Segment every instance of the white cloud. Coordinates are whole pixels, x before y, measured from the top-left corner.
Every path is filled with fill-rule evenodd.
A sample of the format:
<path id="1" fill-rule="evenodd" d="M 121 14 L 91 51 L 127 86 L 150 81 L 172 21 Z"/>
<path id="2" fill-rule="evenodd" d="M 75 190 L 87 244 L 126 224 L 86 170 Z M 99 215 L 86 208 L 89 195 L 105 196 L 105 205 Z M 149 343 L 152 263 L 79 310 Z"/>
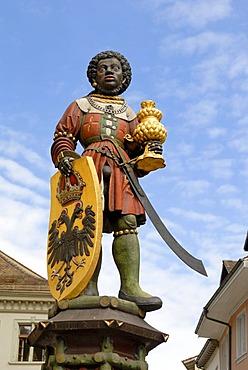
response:
<path id="1" fill-rule="evenodd" d="M 213 94 L 214 92 L 223 93 L 225 88 L 227 88 L 227 76 L 228 70 L 230 66 L 231 60 L 231 56 L 227 53 L 220 53 L 222 54 L 217 53 L 217 54 L 212 56 L 211 54 L 206 58 L 203 59 L 192 67 L 192 78 L 200 84 L 200 90 L 203 95 L 207 92 L 211 92 Z M 219 100 L 221 97 L 220 95 L 218 96 L 215 95 L 215 100 Z"/>
<path id="2" fill-rule="evenodd" d="M 196 157 L 190 157 L 190 169 L 193 170 L 194 168 L 202 171 L 203 170 L 214 179 L 225 180 L 229 180 L 235 175 L 234 161 L 232 157 L 228 158 L 222 158 L 220 155 L 217 157 L 211 154 L 211 149 L 209 149 L 209 155 L 207 154 L 206 149 Z"/>
<path id="3" fill-rule="evenodd" d="M 199 161 L 203 163 L 208 162 L 210 162 L 208 161 L 216 158 L 216 157 L 220 157 L 223 153 L 224 152 L 224 148 L 223 145 L 218 142 L 216 144 L 216 142 L 214 143 L 210 143 L 203 147 L 201 147 Z"/>
<path id="4" fill-rule="evenodd" d="M 49 187 L 49 184 L 44 180 L 38 177 L 32 173 L 32 171 L 12 160 L 4 158 L 5 157 L 0 157 L 0 170 L 2 170 L 5 176 L 12 182 L 16 182 L 19 184 L 29 188 L 30 187 L 41 189 L 48 191 Z"/>
<path id="5" fill-rule="evenodd" d="M 229 33 L 219 33 L 211 31 L 206 31 L 192 36 L 186 36 L 182 34 L 174 34 L 170 36 L 165 38 L 162 42 L 160 48 L 162 52 L 166 52 L 170 51 L 177 52 L 180 54 L 189 54 L 187 55 L 197 54 L 198 55 L 206 53 L 210 51 L 212 55 L 212 53 L 216 52 L 220 53 L 220 50 L 227 50 L 231 48 L 236 40 L 237 43 L 237 35 L 235 39 L 233 35 Z"/>
<path id="6" fill-rule="evenodd" d="M 223 95 L 222 98 L 224 104 L 226 104 L 226 100 L 223 100 L 223 97 L 228 93 L 229 97 L 228 108 L 235 104 L 235 96 L 237 96 L 236 101 L 239 96 L 237 92 L 246 89 L 245 81 L 247 80 L 247 68 L 243 67 L 248 60 L 248 56 L 244 57 L 242 50 L 241 50 L 243 42 L 243 37 L 234 35 L 232 36 L 229 35 L 225 37 L 227 40 L 216 49 L 211 47 L 208 51 L 208 53 L 204 59 L 198 60 L 199 54 L 198 52 L 197 55 L 196 62 L 192 65 L 191 72 L 192 78 L 200 84 L 201 93 L 211 92 L 213 95 L 213 92 L 220 94 L 214 97 L 221 102 L 221 94 Z M 242 64 L 240 61 L 242 59 Z M 246 44 L 247 46 L 247 39 Z"/>
<path id="7" fill-rule="evenodd" d="M 241 165 L 241 169 L 239 169 L 240 173 L 240 175 L 244 177 L 245 180 L 247 180 L 248 174 L 248 160 L 245 156 L 245 158 L 242 158 L 242 160 L 240 160 Z M 244 183 L 246 187 L 246 182 L 244 182 Z"/>
<path id="8" fill-rule="evenodd" d="M 215 101 L 219 111 L 228 107 L 230 116 L 233 115 L 240 117 L 247 113 L 247 105 L 244 101 L 243 94 L 248 88 L 247 75 L 248 55 L 243 49 L 247 49 L 248 41 L 247 36 L 241 33 L 219 32 L 208 30 L 194 35 L 180 34 L 169 34 L 161 43 L 160 50 L 163 55 L 168 58 L 183 58 L 186 62 L 183 67 L 173 72 L 173 76 L 178 75 L 179 81 L 174 78 L 170 80 L 171 71 L 166 72 L 167 80 L 164 84 L 164 96 L 166 97 L 171 95 L 183 100 L 188 99 L 191 103 L 193 98 L 198 97 L 208 101 L 211 99 Z M 182 78 L 182 68 L 189 73 L 191 78 L 187 85 Z"/>
<path id="9" fill-rule="evenodd" d="M 24 186 L 18 185 L 12 183 L 6 179 L 4 177 L 0 176 L 0 189 L 1 195 L 5 197 L 5 199 L 10 199 L 21 200 L 26 203 L 36 204 L 39 205 L 44 206 L 48 205 L 48 199 L 41 195 L 40 195 L 38 191 L 31 190 Z"/>
<path id="10" fill-rule="evenodd" d="M 0 228 L 0 238 L 1 244 L 0 249 L 9 255 L 35 271 L 44 275 L 46 270 L 45 260 L 45 256 L 47 236 L 48 221 L 49 213 L 48 202 L 41 205 L 38 203 L 29 205 L 20 200 L 11 198 L 7 193 L 5 196 L 0 198 L 1 205 L 0 224 L 5 226 Z M 39 260 L 39 256 L 43 256 L 43 258 Z M 19 199 L 23 196 L 20 194 Z"/>
<path id="11" fill-rule="evenodd" d="M 245 94 L 241 93 L 239 93 L 236 89 L 236 91 L 230 98 L 230 102 L 229 106 L 231 109 L 232 116 L 234 117 L 233 123 L 235 124 L 237 122 L 242 124 L 242 122 L 246 123 L 248 119 L 248 113 L 247 98 Z M 240 81 L 238 80 L 235 82 L 237 83 Z"/>
<path id="12" fill-rule="evenodd" d="M 246 77 L 242 78 L 239 84 L 240 91 L 247 94 L 248 90 L 248 78 L 244 78 Z"/>
<path id="13" fill-rule="evenodd" d="M 194 151 L 194 147 L 193 144 L 188 143 L 183 141 L 181 141 L 177 143 L 177 145 L 175 153 L 176 156 L 180 156 L 187 157 L 191 155 Z"/>
<path id="14" fill-rule="evenodd" d="M 235 131 L 233 135 L 230 139 L 228 143 L 228 146 L 233 149 L 238 153 L 247 153 L 248 151 L 248 147 L 247 143 L 248 139 L 248 133 L 246 128 L 240 128 Z"/>
<path id="15" fill-rule="evenodd" d="M 246 211 L 247 207 L 247 206 L 243 201 L 241 198 L 226 198 L 221 200 L 222 205 L 231 209 L 235 209 L 241 211 Z"/>
<path id="16" fill-rule="evenodd" d="M 242 77 L 244 75 L 248 76 L 248 53 L 246 53 L 241 49 L 239 52 L 232 61 L 232 64 L 229 71 L 229 77 L 232 79 L 234 79 L 238 77 Z M 243 45 L 243 47 L 247 48 L 247 39 L 244 39 L 244 38 L 240 40 L 236 40 L 236 43 L 239 45 Z"/>
<path id="17" fill-rule="evenodd" d="M 209 172 L 211 173 L 214 178 L 219 179 L 230 179 L 234 174 L 233 164 L 233 160 L 228 158 L 219 158 L 221 159 L 216 159 L 207 164 L 209 168 Z"/>
<path id="18" fill-rule="evenodd" d="M 21 10 L 23 13 L 32 14 L 34 17 L 35 15 L 42 16 L 48 15 L 51 13 L 51 9 L 50 5 L 41 4 L 37 4 L 35 1 L 31 1 L 29 0 L 28 2 L 24 1 L 21 1 Z"/>
<path id="19" fill-rule="evenodd" d="M 171 207 L 169 210 L 172 214 L 183 217 L 183 218 L 198 222 L 209 223 L 216 226 L 216 228 L 218 224 L 218 227 L 223 226 L 227 223 L 227 219 L 223 217 L 217 216 L 213 214 L 207 213 L 202 213 L 191 210 L 184 210 L 179 208 Z"/>
<path id="20" fill-rule="evenodd" d="M 219 226 L 215 228 L 211 228 L 203 229 L 203 231 L 197 230 L 191 232 L 191 238 L 198 247 L 197 248 L 199 255 L 203 254 L 204 261 L 207 267 L 207 270 L 211 269 L 215 275 L 213 278 L 215 281 L 218 279 L 220 268 L 220 262 L 225 259 L 239 259 L 242 252 L 242 248 L 244 243 L 244 238 L 246 234 L 246 226 L 241 224 L 238 229 L 237 224 L 234 229 L 231 222 L 228 221 L 224 224 L 219 223 Z"/>
<path id="21" fill-rule="evenodd" d="M 215 139 L 226 135 L 227 133 L 227 129 L 220 127 L 211 127 L 211 128 L 207 130 L 208 137 L 209 136 L 211 139 Z"/>
<path id="22" fill-rule="evenodd" d="M 32 125 L 38 124 L 39 120 L 38 114 L 33 112 L 34 111 L 24 111 L 22 112 L 12 113 L 7 115 L 0 112 L 0 118 L 1 128 L 4 130 L 5 134 L 11 134 L 12 137 L 22 138 L 27 137 L 27 133 L 24 131 L 19 130 L 15 132 L 6 126 L 4 126 L 8 123 L 21 122 L 25 122 L 25 124 L 34 124 Z M 31 135 L 28 136 L 31 137 Z"/>
<path id="23" fill-rule="evenodd" d="M 196 179 L 198 180 L 179 180 L 176 184 L 176 185 L 180 190 L 180 191 L 183 195 L 184 196 L 192 198 L 192 197 L 197 196 L 200 194 L 206 193 L 210 188 L 211 187 L 211 183 L 209 181 L 200 179 Z"/>
<path id="24" fill-rule="evenodd" d="M 233 185 L 229 184 L 224 184 L 220 186 L 216 189 L 216 193 L 222 195 L 229 195 L 235 193 L 239 192 L 238 191 L 237 187 Z"/>
<path id="25" fill-rule="evenodd" d="M 229 226 L 225 229 L 232 234 L 235 234 L 239 236 L 240 235 L 245 235 L 244 232 L 244 225 L 236 224 L 237 223 L 233 223 L 229 225 Z M 244 207 L 243 208 L 244 210 Z"/>
<path id="26" fill-rule="evenodd" d="M 195 105 L 189 104 L 188 106 L 183 114 L 184 122 L 186 122 L 185 124 L 190 126 L 191 128 L 194 127 L 200 128 L 204 127 L 208 127 L 209 124 L 212 124 L 215 119 L 216 119 L 218 110 L 217 111 L 218 103 L 214 100 L 202 99 L 202 100 L 194 104 Z"/>
<path id="27" fill-rule="evenodd" d="M 40 169 L 46 169 L 47 165 L 46 160 L 34 150 L 31 147 L 34 141 L 34 139 L 32 135 L 28 133 L 23 131 L 13 130 L 4 125 L 0 125 L 1 131 L 5 133 L 0 137 L 0 153 L 1 153 L 8 158 L 21 160 L 19 159 L 22 158 L 28 163 Z M 12 117 L 12 119 L 19 121 L 19 117 L 17 118 Z M 2 120 L 6 120 L 4 116 L 2 116 Z M 37 141 L 35 144 L 37 145 Z"/>
<path id="28" fill-rule="evenodd" d="M 230 16 L 232 9 L 230 0 L 210 0 L 206 1 L 198 0 L 177 0 L 173 1 L 160 1 L 160 7 L 156 9 L 156 20 L 165 20 L 169 22 L 171 26 L 176 27 L 183 27 L 188 26 L 198 28 L 204 27 L 208 24 L 214 22 L 219 21 L 226 18 Z"/>

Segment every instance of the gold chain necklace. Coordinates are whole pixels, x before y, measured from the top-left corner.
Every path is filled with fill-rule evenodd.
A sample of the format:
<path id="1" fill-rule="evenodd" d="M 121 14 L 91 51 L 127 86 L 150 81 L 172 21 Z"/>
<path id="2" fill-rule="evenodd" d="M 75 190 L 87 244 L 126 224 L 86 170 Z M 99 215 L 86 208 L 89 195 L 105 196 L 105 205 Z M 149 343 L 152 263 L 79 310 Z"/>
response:
<path id="1" fill-rule="evenodd" d="M 94 99 L 100 102 L 105 103 L 121 104 L 122 102 L 122 105 L 125 101 L 124 99 L 117 96 L 109 96 L 100 94 L 92 93 L 88 96 L 92 97 L 96 98 Z"/>
<path id="2" fill-rule="evenodd" d="M 112 115 L 120 114 L 126 111 L 126 110 L 128 106 L 124 99 L 123 102 L 120 108 L 118 109 L 113 109 L 115 108 L 111 105 L 109 100 L 106 102 L 109 104 L 104 107 L 98 104 L 97 103 L 91 96 L 88 96 L 86 97 L 91 106 L 92 106 L 96 109 Z M 115 103 L 116 105 L 116 100 Z"/>

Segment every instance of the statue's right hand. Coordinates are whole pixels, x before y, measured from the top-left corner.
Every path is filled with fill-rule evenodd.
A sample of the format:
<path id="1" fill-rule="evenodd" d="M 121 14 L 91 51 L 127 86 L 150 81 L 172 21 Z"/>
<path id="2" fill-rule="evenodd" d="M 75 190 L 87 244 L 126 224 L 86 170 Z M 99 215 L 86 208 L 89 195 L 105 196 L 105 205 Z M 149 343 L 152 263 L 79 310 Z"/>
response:
<path id="1" fill-rule="evenodd" d="M 58 165 L 58 168 L 63 175 L 68 177 L 73 171 L 72 165 L 71 165 L 69 157 L 63 157 L 60 161 Z"/>

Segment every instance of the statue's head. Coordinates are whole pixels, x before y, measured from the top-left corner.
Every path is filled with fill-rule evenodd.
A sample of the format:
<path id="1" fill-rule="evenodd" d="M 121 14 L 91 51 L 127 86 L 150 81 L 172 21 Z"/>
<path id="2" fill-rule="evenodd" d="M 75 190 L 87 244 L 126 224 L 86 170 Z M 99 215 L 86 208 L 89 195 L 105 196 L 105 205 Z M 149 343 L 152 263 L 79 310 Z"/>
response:
<path id="1" fill-rule="evenodd" d="M 93 57 L 89 64 L 87 71 L 87 76 L 91 84 L 94 88 L 96 92 L 106 95 L 118 95 L 123 93 L 128 87 L 131 81 L 132 74 L 130 65 L 126 58 L 118 52 L 110 51 L 105 51 L 100 53 Z"/>

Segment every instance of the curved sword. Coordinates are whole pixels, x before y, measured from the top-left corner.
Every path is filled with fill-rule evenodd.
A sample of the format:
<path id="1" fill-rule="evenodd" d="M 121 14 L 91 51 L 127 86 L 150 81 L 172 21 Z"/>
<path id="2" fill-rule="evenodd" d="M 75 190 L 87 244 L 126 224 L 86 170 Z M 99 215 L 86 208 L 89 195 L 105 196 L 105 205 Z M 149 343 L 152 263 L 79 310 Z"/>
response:
<path id="1" fill-rule="evenodd" d="M 202 275 L 207 276 L 207 273 L 204 266 L 202 261 L 196 258 L 183 248 L 172 235 L 166 227 L 162 221 L 143 190 L 138 181 L 135 175 L 131 166 L 127 163 L 123 163 L 121 167 L 122 167 L 135 194 L 143 206 L 145 210 L 151 221 L 162 238 L 172 251 L 186 264 L 191 268 Z"/>

